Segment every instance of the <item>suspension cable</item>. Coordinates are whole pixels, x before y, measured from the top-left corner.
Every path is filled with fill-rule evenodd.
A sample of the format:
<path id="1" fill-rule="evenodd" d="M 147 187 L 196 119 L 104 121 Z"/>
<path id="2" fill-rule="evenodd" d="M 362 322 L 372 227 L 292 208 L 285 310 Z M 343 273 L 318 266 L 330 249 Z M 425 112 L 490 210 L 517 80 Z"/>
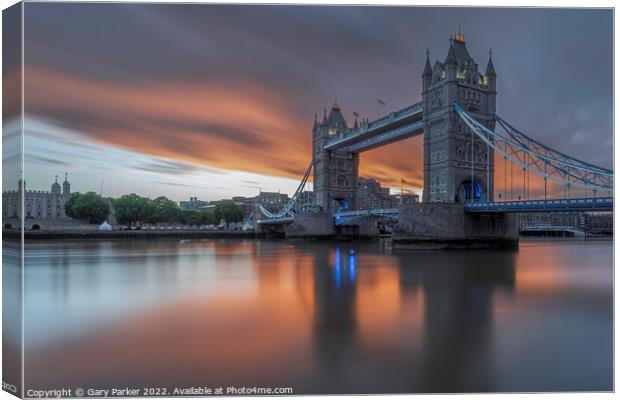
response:
<path id="1" fill-rule="evenodd" d="M 456 104 L 455 109 L 461 118 L 476 135 L 488 145 L 494 148 L 497 152 L 506 157 L 512 162 L 533 173 L 556 182 L 564 184 L 569 183 L 575 186 L 596 189 L 610 190 L 612 187 L 613 172 L 599 172 L 603 170 L 598 167 L 592 168 L 582 163 L 579 165 L 570 164 L 562 160 L 558 160 L 514 141 L 506 138 L 491 130 L 476 120 Z M 534 157 L 542 160 L 553 167 L 554 171 L 550 172 L 542 171 L 537 161 L 530 163 L 526 157 Z M 569 171 L 572 169 L 584 171 L 592 176 L 579 176 Z M 523 161 L 521 158 L 520 152 L 523 152 Z M 557 165 L 568 167 L 568 169 L 560 167 Z M 488 139 L 486 133 L 490 136 Z"/>
<path id="2" fill-rule="evenodd" d="M 262 214 L 263 214 L 269 218 L 281 218 L 287 216 L 292 217 L 293 215 L 292 208 L 296 203 L 303 190 L 312 170 L 314 164 L 314 160 L 312 160 L 309 165 L 297 189 L 293 195 L 289 200 L 282 208 L 282 209 L 275 213 L 269 211 L 261 205 L 259 203 L 258 207 Z"/>
<path id="3" fill-rule="evenodd" d="M 486 138 L 479 131 L 479 129 L 483 130 L 493 137 L 493 139 L 497 139 L 506 144 L 518 150 L 534 155 L 551 163 L 557 163 L 572 168 L 599 175 L 608 176 L 613 177 L 613 171 L 603 169 L 599 167 L 593 167 L 595 168 L 581 166 L 569 163 L 565 161 L 556 159 L 550 156 L 543 154 L 520 143 L 516 143 L 510 139 L 506 138 L 483 125 L 466 112 L 459 106 L 456 105 L 455 106 L 456 111 L 467 124 L 477 126 L 476 134 L 486 142 L 487 142 Z M 515 160 L 518 164 L 523 164 L 523 161 Z M 501 148 L 494 146 L 495 149 L 501 152 Z M 531 168 L 527 168 L 534 172 Z M 588 164 L 580 162 L 582 164 Z"/>

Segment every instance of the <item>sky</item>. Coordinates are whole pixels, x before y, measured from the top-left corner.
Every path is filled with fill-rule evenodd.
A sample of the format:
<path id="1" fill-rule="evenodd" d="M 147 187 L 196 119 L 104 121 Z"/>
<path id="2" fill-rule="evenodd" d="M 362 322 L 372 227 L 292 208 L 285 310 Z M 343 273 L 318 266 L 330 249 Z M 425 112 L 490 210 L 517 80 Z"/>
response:
<path id="1" fill-rule="evenodd" d="M 355 111 L 371 120 L 377 117 L 377 98 L 385 102 L 381 115 L 421 100 L 421 76 L 428 47 L 432 62 L 446 58 L 450 35 L 460 28 L 470 52 L 484 73 L 490 48 L 498 78 L 497 113 L 520 130 L 558 150 L 603 167 L 613 168 L 612 10 L 596 9 L 425 8 L 417 7 L 279 6 L 160 4 L 75 4 L 25 3 L 25 172 L 28 189 L 48 190 L 55 177 L 68 171 L 73 190 L 101 192 L 108 197 L 132 192 L 151 197 L 163 195 L 177 201 L 195 196 L 205 200 L 257 194 L 259 190 L 293 193 L 310 160 L 311 132 L 314 116 L 337 99 L 350 125 Z M 422 190 L 422 137 L 416 137 L 361 154 L 360 176 L 374 177 L 395 190 L 404 178 L 412 190 Z M 496 191 L 504 191 L 503 163 L 496 163 Z M 541 189 L 534 181 L 532 191 Z"/>

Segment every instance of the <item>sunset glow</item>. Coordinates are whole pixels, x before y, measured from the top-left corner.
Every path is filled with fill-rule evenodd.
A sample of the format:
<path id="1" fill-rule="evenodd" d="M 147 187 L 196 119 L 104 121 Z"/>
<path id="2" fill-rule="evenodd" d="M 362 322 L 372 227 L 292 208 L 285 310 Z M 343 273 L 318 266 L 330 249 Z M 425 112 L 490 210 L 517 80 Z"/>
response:
<path id="1" fill-rule="evenodd" d="M 26 148 L 26 165 L 32 189 L 47 189 L 55 174 L 70 172 L 79 191 L 97 188 L 102 180 L 110 196 L 123 194 L 123 184 L 112 182 L 109 175 L 88 172 L 72 159 L 83 144 L 135 154 L 115 161 L 127 180 L 144 181 L 139 175 L 147 170 L 160 176 L 132 187 L 143 195 L 164 194 L 177 201 L 193 195 L 210 199 L 234 195 L 233 190 L 216 189 L 218 183 L 191 175 L 193 170 L 205 169 L 228 175 L 227 181 L 252 180 L 238 195 L 251 195 L 260 190 L 292 192 L 310 160 L 311 130 L 315 114 L 322 118 L 323 110 L 337 97 L 349 125 L 353 125 L 353 112 L 370 120 L 420 100 L 424 48 L 432 48 L 432 58 L 442 59 L 446 51 L 451 11 L 446 10 L 446 26 L 413 26 L 409 21 L 434 12 L 430 9 L 283 7 L 237 7 L 242 13 L 223 7 L 117 5 L 84 7 L 76 5 L 49 6 L 29 3 L 26 30 L 25 103 L 27 119 L 48 124 L 31 138 L 44 133 L 52 141 L 51 132 L 70 131 L 73 137 L 54 153 L 37 154 L 36 145 Z M 540 70 L 556 70 L 561 56 L 536 60 L 536 68 L 521 65 L 522 56 L 531 53 L 524 38 L 503 36 L 501 45 L 477 30 L 477 22 L 469 23 L 467 34 L 473 56 L 482 61 L 487 47 L 498 48 L 509 40 L 511 53 L 497 52 L 498 88 L 498 113 L 543 142 L 604 167 L 611 167 L 611 152 L 600 152 L 600 141 L 584 141 L 584 137 L 598 137 L 605 143 L 611 143 L 611 109 L 599 101 L 611 96 L 611 70 L 590 71 L 610 63 L 583 64 L 594 81 L 574 83 L 570 90 L 549 74 L 542 81 Z M 423 139 L 419 136 L 361 154 L 360 176 L 373 177 L 396 192 L 404 178 L 406 189 L 420 193 L 423 187 Z M 559 13 L 550 18 L 531 10 L 511 14 L 510 21 L 527 19 L 538 37 L 573 35 L 572 15 Z M 502 159 L 498 156 L 495 168 L 495 194 L 510 199 L 509 181 L 504 179 Z M 458 18 L 494 20 L 502 24 L 502 10 L 461 11 Z M 580 37 L 572 42 L 583 60 L 587 51 L 607 52 L 590 48 L 592 43 L 608 47 L 607 42 Z M 153 160 L 137 165 L 128 161 L 138 155 L 182 166 L 166 170 L 151 168 Z M 386 25 L 386 38 L 370 36 L 363 24 L 368 18 Z M 529 197 L 543 196 L 543 180 L 530 176 Z M 513 198 L 523 195 L 522 178 L 517 170 L 513 185 Z M 593 13 L 587 22 L 594 26 L 606 15 Z M 306 16 L 316 16 L 322 28 L 318 31 Z M 571 59 L 572 71 L 579 74 L 581 63 Z M 105 22 L 108 14 L 115 19 L 114 29 Z M 283 33 L 295 25 L 295 38 Z M 551 48 L 553 42 L 538 42 L 540 48 Z M 378 107 L 377 98 L 383 98 L 387 105 Z M 521 90 L 523 83 L 540 85 Z M 553 118 L 561 108 L 563 120 Z M 254 179 L 239 178 L 250 172 Z M 549 186 L 550 194 L 562 189 Z M 177 183 L 167 187 L 156 182 Z M 127 43 L 123 32 L 134 39 Z M 597 96 L 584 96 L 595 89 Z M 544 102 L 534 107 L 536 97 Z"/>

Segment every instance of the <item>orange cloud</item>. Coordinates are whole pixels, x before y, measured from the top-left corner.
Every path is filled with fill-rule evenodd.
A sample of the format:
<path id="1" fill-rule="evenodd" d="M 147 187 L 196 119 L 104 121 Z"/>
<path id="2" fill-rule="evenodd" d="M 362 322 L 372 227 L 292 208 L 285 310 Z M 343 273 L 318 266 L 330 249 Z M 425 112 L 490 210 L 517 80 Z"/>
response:
<path id="1" fill-rule="evenodd" d="M 310 159 L 312 111 L 308 110 L 308 119 L 300 115 L 286 94 L 257 83 L 240 79 L 233 83 L 223 83 L 174 81 L 138 85 L 110 83 L 75 76 L 31 66 L 26 69 L 25 96 L 27 112 L 53 118 L 56 122 L 84 132 L 89 139 L 156 156 L 161 156 L 216 167 L 296 179 L 301 177 Z M 362 153 L 359 175 L 377 178 L 385 186 L 400 188 L 401 178 L 408 182 L 407 189 L 421 189 L 423 185 L 423 144 L 421 136 Z M 495 176 L 496 199 L 501 192 L 503 199 L 511 199 L 510 169 L 505 176 L 503 158 L 496 155 Z M 523 172 L 515 166 L 512 175 L 512 199 L 527 198 L 527 189 L 523 192 Z M 544 191 L 544 179 L 529 174 L 529 198 L 542 198 Z M 549 182 L 548 194 L 562 195 L 563 188 Z"/>
<path id="2" fill-rule="evenodd" d="M 296 114 L 285 93 L 280 93 L 255 82 L 217 83 L 175 81 L 146 85 L 122 85 L 91 80 L 31 66 L 26 69 L 26 112 L 50 117 L 71 128 L 87 132 L 92 140 L 111 144 L 150 155 L 161 156 L 218 167 L 291 178 L 300 178 L 310 160 L 312 111 L 308 111 L 309 119 L 301 118 Z M 360 168 L 361 175 L 375 177 L 388 186 L 399 187 L 401 177 L 421 185 L 422 171 L 421 144 L 412 139 L 409 143 L 393 145 L 364 154 Z"/>
<path id="3" fill-rule="evenodd" d="M 21 90 L 21 68 L 11 68 L 6 71 L 4 71 L 2 76 L 3 84 L 3 119 L 6 120 L 20 113 L 21 109 L 21 100 L 20 96 Z"/>

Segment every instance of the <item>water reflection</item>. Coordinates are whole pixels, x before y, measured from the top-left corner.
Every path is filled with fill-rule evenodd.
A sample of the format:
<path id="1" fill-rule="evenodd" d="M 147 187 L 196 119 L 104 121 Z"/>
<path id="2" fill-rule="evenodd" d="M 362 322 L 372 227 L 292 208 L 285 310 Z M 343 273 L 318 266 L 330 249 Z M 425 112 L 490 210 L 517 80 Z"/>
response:
<path id="1" fill-rule="evenodd" d="M 354 248 L 336 247 L 333 252 L 317 252 L 315 264 L 315 279 L 317 304 L 314 335 L 316 351 L 322 373 L 320 392 L 344 392 L 363 393 L 370 391 L 422 392 L 495 391 L 492 370 L 487 353 L 491 338 L 492 303 L 494 292 L 500 290 L 507 294 L 514 293 L 516 252 L 482 253 L 456 252 L 439 256 L 434 252 L 422 252 L 412 255 L 376 255 L 364 247 L 360 256 Z M 361 265 L 372 267 L 360 270 L 360 283 L 356 286 L 358 257 Z M 375 358 L 374 363 L 366 363 L 369 357 Z"/>
<path id="2" fill-rule="evenodd" d="M 493 361 L 490 352 L 492 348 L 492 328 L 493 310 L 492 305 L 495 292 L 499 290 L 512 295 L 515 281 L 515 252 L 497 252 L 485 253 L 459 252 L 448 264 L 437 265 L 433 263 L 433 255 L 422 255 L 419 279 L 425 294 L 425 318 L 423 362 L 425 366 L 419 379 L 422 392 L 494 391 Z M 400 271 L 407 271 L 407 266 L 403 265 Z"/>
<path id="3" fill-rule="evenodd" d="M 21 370 L 15 367 L 20 364 L 22 349 L 21 343 L 22 329 L 22 320 L 21 313 L 22 309 L 21 262 L 21 244 L 19 240 L 5 237 L 2 243 L 2 280 L 3 284 L 2 297 L 2 325 L 3 329 L 2 340 L 2 356 L 3 380 L 7 385 L 5 390 L 10 391 L 18 396 L 22 394 L 19 390 L 21 379 Z"/>
<path id="4" fill-rule="evenodd" d="M 392 254 L 385 242 L 355 243 L 320 243 L 269 241 L 185 241 L 163 240 L 159 241 L 75 241 L 31 243 L 28 248 L 26 279 L 26 357 L 27 385 L 55 387 L 59 382 L 79 386 L 144 385 L 236 385 L 291 386 L 298 393 L 349 393 L 582 390 L 607 390 L 611 389 L 612 252 L 610 243 L 559 242 L 525 243 L 518 252 L 494 251 L 419 252 Z M 578 322 L 580 330 L 565 330 Z M 566 364 L 567 353 L 576 360 Z M 582 352 L 568 351 L 572 348 L 588 349 Z"/>

